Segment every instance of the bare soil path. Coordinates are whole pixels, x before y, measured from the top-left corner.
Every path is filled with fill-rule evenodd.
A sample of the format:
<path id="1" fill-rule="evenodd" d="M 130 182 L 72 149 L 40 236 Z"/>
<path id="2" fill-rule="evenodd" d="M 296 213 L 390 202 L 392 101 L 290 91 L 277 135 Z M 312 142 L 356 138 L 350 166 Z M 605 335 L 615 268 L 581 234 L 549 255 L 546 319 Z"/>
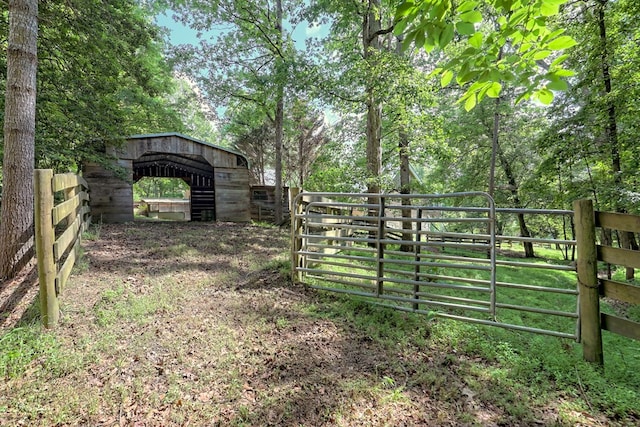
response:
<path id="1" fill-rule="evenodd" d="M 0 403 L 0 425 L 183 426 L 245 425 L 250 426 L 376 426 L 549 425 L 566 424 L 559 415 L 560 402 L 529 406 L 517 417 L 504 409 L 512 403 L 483 401 L 469 359 L 429 342 L 428 329 L 419 329 L 423 344 L 398 343 L 394 346 L 376 339 L 346 316 L 342 317 L 323 311 L 331 298 L 292 284 L 283 272 L 287 257 L 288 236 L 283 230 L 248 225 L 138 222 L 120 225 L 103 225 L 98 240 L 84 242 L 84 260 L 62 296 L 62 323 L 54 333 L 59 344 L 54 356 L 34 361 L 25 375 L 0 384 L 0 395 L 8 399 Z M 599 421 L 582 414 L 584 425 L 600 425 Z M 512 396 L 511 400 L 530 402 L 531 398 Z"/>

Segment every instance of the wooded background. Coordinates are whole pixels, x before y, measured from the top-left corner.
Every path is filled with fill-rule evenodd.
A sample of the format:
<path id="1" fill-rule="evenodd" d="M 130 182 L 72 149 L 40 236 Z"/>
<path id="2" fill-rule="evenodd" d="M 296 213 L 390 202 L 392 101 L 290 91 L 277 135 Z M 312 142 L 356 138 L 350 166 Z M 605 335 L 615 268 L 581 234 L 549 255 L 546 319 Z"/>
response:
<path id="1" fill-rule="evenodd" d="M 179 132 L 242 152 L 249 157 L 255 184 L 262 184 L 274 170 L 276 187 L 286 186 L 325 191 L 387 191 L 412 192 L 489 191 L 500 207 L 571 208 L 571 201 L 589 196 L 598 210 L 635 213 L 640 212 L 638 131 L 640 4 L 634 0 L 569 2 L 563 0 L 458 2 L 436 1 L 359 0 L 352 2 L 321 0 L 311 2 L 244 0 L 197 1 L 72 0 L 62 3 L 37 1 L 37 72 L 33 161 L 11 149 L 6 116 L 3 138 L 3 211 L 27 187 L 8 193 L 12 178 L 29 185 L 24 178 L 11 177 L 13 161 L 61 172 L 80 170 L 84 161 L 108 163 L 101 145 L 140 133 Z M 3 5 L 2 53 L 3 86 L 7 86 L 12 63 L 11 15 L 19 22 L 34 1 L 13 1 Z M 155 24 L 159 13 L 166 13 L 201 34 L 194 45 L 171 45 L 167 29 Z M 562 225 L 520 221 L 498 225 L 538 235 L 559 233 Z M 633 235 L 619 237 L 623 247 L 637 247 Z M 1 111 L 16 99 L 8 87 Z M 409 182 L 409 164 L 422 180 Z M 15 245 L 2 230 L 2 247 Z M 294 29 L 309 28 L 303 41 Z"/>

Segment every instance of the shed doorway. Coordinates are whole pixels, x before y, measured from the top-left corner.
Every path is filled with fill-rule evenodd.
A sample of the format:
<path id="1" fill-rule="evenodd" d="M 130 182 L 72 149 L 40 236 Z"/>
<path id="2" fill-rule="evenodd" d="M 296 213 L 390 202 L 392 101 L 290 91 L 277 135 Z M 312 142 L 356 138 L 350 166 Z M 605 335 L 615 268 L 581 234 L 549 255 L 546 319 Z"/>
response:
<path id="1" fill-rule="evenodd" d="M 135 184 L 146 178 L 160 178 L 183 181 L 188 189 L 183 195 L 183 199 L 189 202 L 178 202 L 179 199 L 160 197 L 152 198 L 146 203 L 150 216 L 154 215 L 160 218 L 197 221 L 215 221 L 215 203 L 214 168 L 202 157 L 198 155 L 163 153 L 155 152 L 149 152 L 133 161 L 133 180 Z"/>
<path id="2" fill-rule="evenodd" d="M 133 185 L 133 200 L 134 218 L 139 219 L 181 221 L 191 221 L 190 186 L 181 178 L 166 178 L 144 177 Z"/>

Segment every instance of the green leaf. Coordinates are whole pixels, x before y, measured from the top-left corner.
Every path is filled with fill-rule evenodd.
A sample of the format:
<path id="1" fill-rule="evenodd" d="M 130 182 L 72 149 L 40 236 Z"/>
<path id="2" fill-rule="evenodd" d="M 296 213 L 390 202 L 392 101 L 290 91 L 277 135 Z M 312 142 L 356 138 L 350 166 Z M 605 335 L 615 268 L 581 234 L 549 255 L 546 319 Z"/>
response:
<path id="1" fill-rule="evenodd" d="M 405 1 L 397 7 L 396 11 L 395 16 L 396 21 L 406 16 L 415 8 L 415 4 L 413 0 L 409 0 Z"/>
<path id="2" fill-rule="evenodd" d="M 465 103 L 464 107 L 467 112 L 470 111 L 476 106 L 477 102 L 477 95 L 474 93 L 468 97 Z"/>
<path id="3" fill-rule="evenodd" d="M 464 22 L 460 22 L 456 23 L 456 28 L 459 34 L 462 35 L 471 35 L 475 33 L 475 27 L 472 23 Z"/>
<path id="4" fill-rule="evenodd" d="M 559 69 L 555 71 L 554 70 L 553 74 L 559 77 L 570 77 L 575 75 L 576 74 L 574 71 L 566 69 Z"/>
<path id="5" fill-rule="evenodd" d="M 469 0 L 462 2 L 459 7 L 458 5 L 457 12 L 461 13 L 469 11 L 475 8 L 478 4 L 478 2 Z"/>
<path id="6" fill-rule="evenodd" d="M 550 42 L 547 47 L 552 50 L 562 50 L 567 49 L 576 45 L 578 43 L 570 36 L 561 36 Z"/>
<path id="7" fill-rule="evenodd" d="M 424 48 L 427 53 L 431 53 L 435 48 L 436 46 L 432 38 L 427 38 L 427 39 L 424 44 Z"/>
<path id="8" fill-rule="evenodd" d="M 554 16 L 558 14 L 559 12 L 559 5 L 547 2 L 543 2 L 540 8 L 540 12 L 542 16 Z"/>
<path id="9" fill-rule="evenodd" d="M 398 21 L 395 25 L 393 30 L 393 34 L 397 36 L 403 33 L 407 26 L 409 21 L 405 19 Z"/>
<path id="10" fill-rule="evenodd" d="M 424 46 L 425 44 L 425 34 L 423 30 L 422 29 L 418 29 L 416 32 L 415 39 L 415 45 L 419 48 Z"/>
<path id="11" fill-rule="evenodd" d="M 461 21 L 471 23 L 478 23 L 482 21 L 482 15 L 479 11 L 471 10 L 473 11 L 468 11 L 461 14 L 460 17 Z"/>
<path id="12" fill-rule="evenodd" d="M 443 48 L 447 46 L 452 40 L 454 36 L 454 28 L 453 24 L 447 24 L 443 30 L 440 36 L 439 45 L 440 48 Z"/>
<path id="13" fill-rule="evenodd" d="M 474 47 L 479 49 L 482 45 L 483 36 L 481 32 L 477 32 L 471 37 L 470 37 L 468 41 L 470 45 Z"/>
<path id="14" fill-rule="evenodd" d="M 527 51 L 532 47 L 532 43 L 523 43 L 520 47 L 518 51 L 518 53 L 522 54 L 523 53 Z"/>
<path id="15" fill-rule="evenodd" d="M 560 56 L 553 61 L 550 66 L 553 67 L 557 66 L 561 64 L 567 59 L 569 58 L 569 56 L 568 54 L 564 54 Z"/>
<path id="16" fill-rule="evenodd" d="M 568 85 L 566 81 L 562 80 L 555 80 L 550 82 L 546 85 L 546 89 L 560 91 L 564 91 L 568 89 Z"/>
<path id="17" fill-rule="evenodd" d="M 536 60 L 541 60 L 547 58 L 551 53 L 551 51 L 549 50 L 543 50 L 537 52 L 533 55 L 533 59 Z"/>
<path id="18" fill-rule="evenodd" d="M 559 36 L 565 32 L 565 29 L 560 29 L 555 31 L 554 31 L 544 36 L 541 41 L 544 43 L 549 42 L 547 41 L 552 40 Z"/>
<path id="19" fill-rule="evenodd" d="M 468 82 L 473 81 L 480 73 L 479 71 L 475 70 L 463 73 L 459 73 L 456 78 L 456 80 L 459 85 L 463 85 Z"/>
<path id="20" fill-rule="evenodd" d="M 518 8 L 510 17 L 508 23 L 513 26 L 517 25 L 519 23 L 527 16 L 528 8 L 522 7 L 523 8 Z"/>
<path id="21" fill-rule="evenodd" d="M 498 98 L 501 92 L 502 86 L 499 82 L 493 82 L 486 92 L 487 96 L 491 98 Z"/>
<path id="22" fill-rule="evenodd" d="M 440 82 L 442 88 L 448 86 L 451 81 L 452 80 L 454 75 L 452 71 L 450 70 L 446 70 L 442 75 Z"/>
<path id="23" fill-rule="evenodd" d="M 437 21 L 443 21 L 445 16 L 449 13 L 450 7 L 449 2 L 440 2 L 436 5 L 431 7 L 430 10 L 430 14 L 431 18 Z"/>
<path id="24" fill-rule="evenodd" d="M 534 98 L 538 99 L 542 104 L 549 105 L 553 100 L 554 96 L 552 91 L 548 89 L 544 88 L 537 91 L 533 94 Z"/>
<path id="25" fill-rule="evenodd" d="M 528 91 L 527 91 L 518 96 L 515 102 L 516 106 L 517 105 L 522 101 L 525 100 L 529 100 L 531 97 L 531 93 Z"/>
<path id="26" fill-rule="evenodd" d="M 405 35 L 405 39 L 402 42 L 402 50 L 404 51 L 408 50 L 415 38 L 415 32 L 411 32 Z"/>

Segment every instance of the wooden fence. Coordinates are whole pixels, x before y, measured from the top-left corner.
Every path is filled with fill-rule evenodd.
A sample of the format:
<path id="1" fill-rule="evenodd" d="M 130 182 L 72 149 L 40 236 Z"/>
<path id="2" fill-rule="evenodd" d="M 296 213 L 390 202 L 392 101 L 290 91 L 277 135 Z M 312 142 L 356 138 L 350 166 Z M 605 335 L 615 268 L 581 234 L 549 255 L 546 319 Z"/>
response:
<path id="1" fill-rule="evenodd" d="M 600 296 L 630 304 L 640 305 L 640 286 L 598 277 L 598 261 L 630 268 L 640 268 L 640 252 L 596 243 L 596 227 L 624 232 L 640 233 L 640 216 L 594 211 L 592 200 L 579 200 L 574 203 L 578 259 L 578 275 L 580 298 L 580 327 L 584 359 L 603 365 L 602 329 L 627 337 L 640 340 L 640 323 L 614 315 L 602 313 L 600 309 Z"/>
<path id="2" fill-rule="evenodd" d="M 40 289 L 40 305 L 43 324 L 48 328 L 56 325 L 59 318 L 59 310 L 58 297 L 62 291 L 74 265 L 79 255 L 81 233 L 85 231 L 90 223 L 88 184 L 83 178 L 73 174 L 55 174 L 50 169 L 37 169 L 34 176 L 35 182 L 35 236 Z"/>

